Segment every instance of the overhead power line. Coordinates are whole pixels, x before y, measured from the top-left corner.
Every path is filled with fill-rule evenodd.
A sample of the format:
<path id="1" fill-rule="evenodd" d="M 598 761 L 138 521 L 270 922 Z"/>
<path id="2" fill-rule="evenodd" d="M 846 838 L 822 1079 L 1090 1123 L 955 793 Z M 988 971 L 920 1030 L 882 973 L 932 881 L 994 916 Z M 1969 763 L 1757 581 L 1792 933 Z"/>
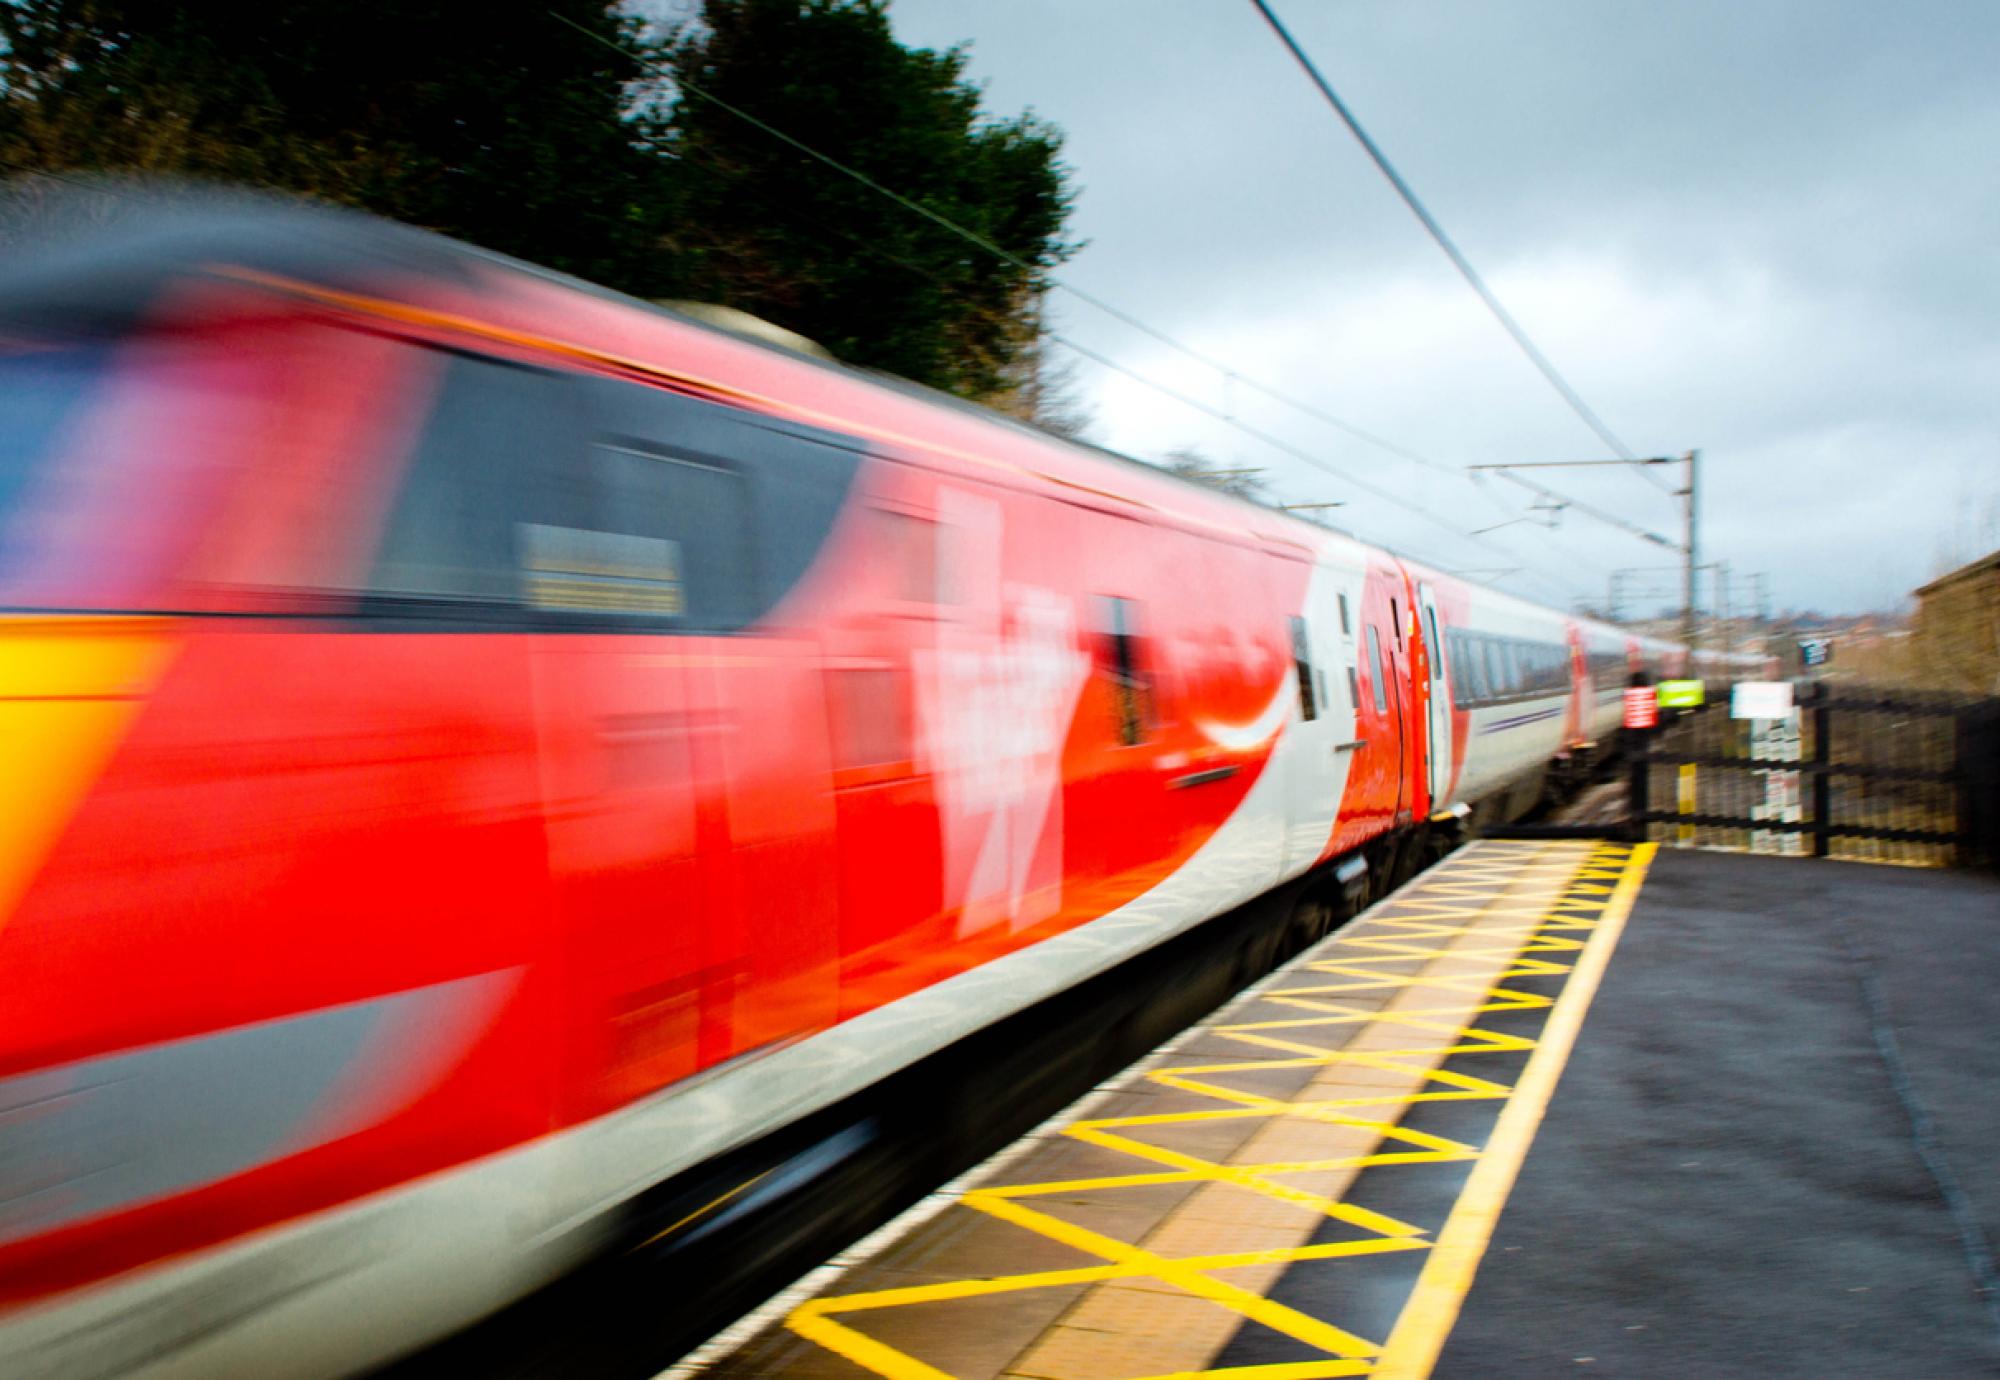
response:
<path id="1" fill-rule="evenodd" d="M 1438 517 L 1416 502 L 1357 477 L 1345 469 L 1236 418 L 1232 414 L 1130 368 L 1055 331 L 1047 331 L 1044 338 L 1101 367 L 1129 379 L 1200 414 L 1224 423 L 1233 429 L 1386 502 L 1400 506 L 1461 539 L 1479 537 L 1480 533 L 1467 533 Z M 930 269 L 837 226 L 818 226 L 820 232 L 837 234 L 860 251 L 870 253 L 899 268 L 925 279 L 940 291 L 959 299 L 964 307 L 1000 325 L 1000 317 L 984 304 L 964 298 L 956 288 Z M 1408 458 L 1472 480 L 1466 472 L 1447 469 L 1412 452 Z M 1494 543 L 1481 541 L 1482 545 L 1518 561 L 1519 557 Z M 1483 494 L 1487 491 L 1475 482 L 1474 487 Z M 1545 580 L 1551 578 L 1540 572 L 1533 572 Z"/>
<path id="2" fill-rule="evenodd" d="M 1407 508 L 1436 523 L 1429 510 L 1417 508 L 1394 495 L 1378 490 L 1331 463 L 1239 421 L 1231 414 L 1117 362 L 1052 330 L 1046 334 L 1047 340 L 1205 416 L 1216 419 L 1319 470 Z M 822 225 L 820 231 L 838 234 L 861 252 L 870 253 L 903 270 L 923 278 L 973 312 L 999 324 L 1000 317 L 984 304 L 968 299 L 933 270 L 837 226 Z M 1525 573 L 1567 598 L 1568 586 L 1495 540 L 1481 540 L 1477 543 L 1517 561 L 1515 566 L 1494 568 Z M 1397 451 L 1419 464 L 1468 480 L 1482 497 L 1500 507 L 1487 488 L 1467 471 L 1451 469 L 1414 452 L 1405 452 Z M 1574 566 L 1588 564 L 1546 537 L 1542 542 Z M 1458 538 L 1481 539 L 1487 529 L 1467 533 L 1443 523 Z M 1279 505 L 1283 508 L 1338 506 L 1325 504 Z"/>
<path id="3" fill-rule="evenodd" d="M 1192 360 L 1259 393 L 1386 452 L 1450 475 L 1462 473 L 1288 394 L 1198 350 L 1136 316 L 1021 257 L 925 205 L 887 187 L 862 172 L 826 154 L 678 74 L 665 72 L 679 87 L 933 223 L 1000 260 L 1010 264 Z M 660 63 L 633 52 L 551 10 L 549 17 L 659 73 Z"/>
<path id="4" fill-rule="evenodd" d="M 1293 409 L 1402 459 L 1472 483 L 1472 477 L 1463 470 L 1443 464 L 1379 436 L 1221 363 L 1113 304 L 1075 286 L 914 199 L 904 195 L 678 74 L 643 54 L 636 53 L 552 10 L 549 17 L 653 72 L 664 75 L 682 89 L 945 230 L 986 253 L 1012 265 L 1194 361 Z M 1147 378 L 1061 336 L 1051 334 L 1052 341 L 1204 413 L 1261 442 L 1442 527 L 1460 540 L 1470 539 L 1519 560 L 1513 553 L 1444 521 L 1419 504 L 1360 479 L 1325 460 Z"/>
<path id="5" fill-rule="evenodd" d="M 1460 528 L 1440 518 L 1415 501 L 1366 481 L 1322 458 L 1228 415 L 1223 411 L 1149 378 L 1058 333 L 1051 333 L 1049 339 L 1077 354 L 1225 424 L 1262 443 L 1293 457 L 1366 493 L 1413 513 L 1461 539 L 1473 539 Z"/>
<path id="6" fill-rule="evenodd" d="M 1316 407 L 1296 399 L 1201 352 L 1112 303 L 1066 281 L 1045 267 L 1023 258 L 927 206 L 884 185 L 864 173 L 811 146 L 675 72 L 670 77 L 680 87 L 957 236 L 985 252 L 1025 272 L 1198 363 L 1358 439 L 1417 463 L 1442 468 L 1424 457 Z M 625 49 L 552 10 L 550 16 L 658 71 L 658 64 Z"/>
<path id="7" fill-rule="evenodd" d="M 1330 106 L 1417 219 L 1507 333 L 1576 415 L 1620 458 L 1635 459 L 1635 453 L 1613 432 L 1562 375 L 1503 304 L 1358 120 L 1265 0 L 1249 0 L 1324 97 Z"/>

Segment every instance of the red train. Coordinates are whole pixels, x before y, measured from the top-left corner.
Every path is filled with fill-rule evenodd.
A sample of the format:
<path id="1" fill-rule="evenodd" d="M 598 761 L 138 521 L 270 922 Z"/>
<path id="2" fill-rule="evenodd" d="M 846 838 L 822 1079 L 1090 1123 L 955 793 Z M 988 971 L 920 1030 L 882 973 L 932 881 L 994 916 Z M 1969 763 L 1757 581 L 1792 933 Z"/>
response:
<path id="1" fill-rule="evenodd" d="M 0 820 L 0 1374 L 320 1374 L 371 1364 L 488 1311 L 587 1254 L 606 1215 L 633 1195 L 1298 875 L 1521 790 L 1553 757 L 1606 734 L 1631 667 L 1677 655 L 933 395 L 747 341 L 524 265 L 357 216 L 239 203 L 132 216 L 10 258 L 0 282 L 0 714 L 11 762 Z"/>

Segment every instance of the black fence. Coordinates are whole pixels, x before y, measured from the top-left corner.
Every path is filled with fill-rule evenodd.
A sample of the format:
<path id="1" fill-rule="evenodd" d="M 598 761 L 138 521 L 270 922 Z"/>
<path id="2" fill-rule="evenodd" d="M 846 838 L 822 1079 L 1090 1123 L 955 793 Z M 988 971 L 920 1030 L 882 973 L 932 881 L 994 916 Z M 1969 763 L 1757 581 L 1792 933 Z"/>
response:
<path id="1" fill-rule="evenodd" d="M 1799 687 L 1796 739 L 1781 726 L 1729 718 L 1727 697 L 1665 723 L 1629 756 L 1631 830 L 1637 838 L 1752 851 L 1938 866 L 2000 863 L 2000 700 L 1816 682 Z"/>

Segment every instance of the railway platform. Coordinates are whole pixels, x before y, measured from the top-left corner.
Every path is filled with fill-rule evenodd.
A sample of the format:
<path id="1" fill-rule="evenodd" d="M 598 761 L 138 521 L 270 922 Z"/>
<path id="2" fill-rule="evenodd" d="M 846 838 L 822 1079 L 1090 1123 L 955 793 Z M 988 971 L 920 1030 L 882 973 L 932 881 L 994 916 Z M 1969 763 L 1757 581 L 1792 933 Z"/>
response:
<path id="1" fill-rule="evenodd" d="M 2000 880 L 1980 875 L 1574 841 L 1486 841 L 1466 847 L 1005 1151 L 927 1199 L 667 1371 L 669 1377 L 937 1380 L 1127 1380 L 1203 1376 L 1272 1380 L 1346 1376 L 1982 1375 L 2000 1373 L 2000 1096 Z"/>

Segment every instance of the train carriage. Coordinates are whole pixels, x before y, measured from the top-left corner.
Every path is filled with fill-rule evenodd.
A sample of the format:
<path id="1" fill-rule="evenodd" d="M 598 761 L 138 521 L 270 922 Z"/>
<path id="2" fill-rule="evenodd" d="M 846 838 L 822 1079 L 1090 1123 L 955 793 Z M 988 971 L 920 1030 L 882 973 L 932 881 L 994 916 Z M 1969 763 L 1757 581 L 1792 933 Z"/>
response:
<path id="1" fill-rule="evenodd" d="M 1380 550 L 925 393 L 763 345 L 498 257 L 344 213 L 250 203 L 182 206 L 59 240 L 0 276 L 0 710 L 15 761 L 0 837 L 0 1370 L 330 1373 L 378 1362 L 491 1310 L 598 1248 L 629 1198 L 1244 902 L 1342 859 L 1377 858 L 1607 732 L 1607 675 L 1630 638 L 1418 567 Z"/>

